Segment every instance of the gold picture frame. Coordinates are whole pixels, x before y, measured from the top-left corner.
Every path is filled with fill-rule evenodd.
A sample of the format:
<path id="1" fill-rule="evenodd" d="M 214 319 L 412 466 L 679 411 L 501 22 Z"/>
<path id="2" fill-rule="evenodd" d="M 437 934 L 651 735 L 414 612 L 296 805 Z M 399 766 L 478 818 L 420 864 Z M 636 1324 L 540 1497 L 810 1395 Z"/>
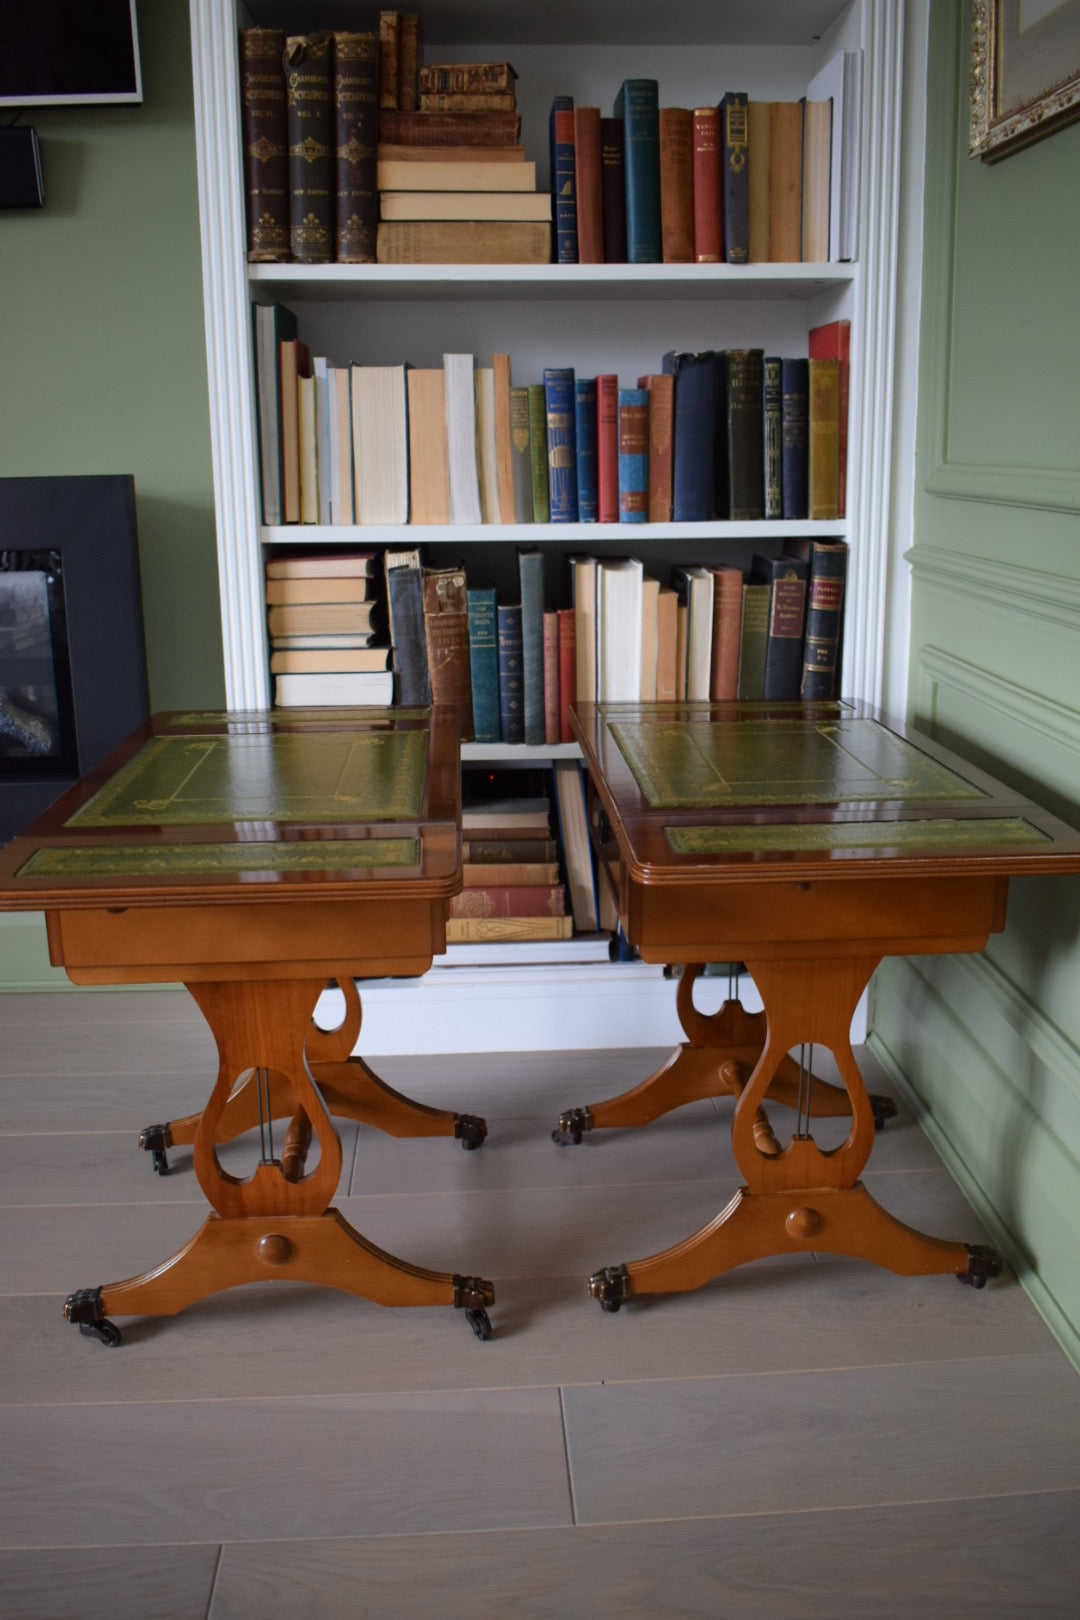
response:
<path id="1" fill-rule="evenodd" d="M 971 0 L 970 118 L 969 155 L 992 164 L 1080 118 L 1080 0 Z"/>

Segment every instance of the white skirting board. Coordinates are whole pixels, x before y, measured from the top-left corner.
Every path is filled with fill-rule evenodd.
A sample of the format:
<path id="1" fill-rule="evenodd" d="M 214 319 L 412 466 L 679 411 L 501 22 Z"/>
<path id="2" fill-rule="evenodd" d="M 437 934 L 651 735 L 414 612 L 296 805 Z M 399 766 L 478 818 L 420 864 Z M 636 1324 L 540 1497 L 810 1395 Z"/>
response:
<path id="1" fill-rule="evenodd" d="M 676 1013 L 676 984 L 659 965 L 631 963 L 541 967 L 437 967 L 418 979 L 361 981 L 362 1028 L 355 1050 L 366 1057 L 502 1051 L 610 1049 L 676 1045 L 684 1038 Z M 695 1005 L 705 1014 L 717 1010 L 728 993 L 728 976 L 701 976 L 694 990 Z M 321 1027 L 336 1027 L 344 1014 L 344 999 L 338 990 L 329 990 L 320 998 L 316 1018 Z M 761 1011 L 761 999 L 747 974 L 739 979 L 739 997 L 748 1012 Z M 866 1039 L 866 996 L 862 997 L 853 1020 L 852 1041 L 857 1045 Z"/>

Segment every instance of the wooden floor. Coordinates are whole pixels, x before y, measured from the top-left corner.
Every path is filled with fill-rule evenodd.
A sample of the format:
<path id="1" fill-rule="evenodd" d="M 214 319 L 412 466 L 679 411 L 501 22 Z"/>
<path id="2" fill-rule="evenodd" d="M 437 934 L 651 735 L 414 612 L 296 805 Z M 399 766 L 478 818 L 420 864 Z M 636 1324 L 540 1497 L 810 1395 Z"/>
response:
<path id="1" fill-rule="evenodd" d="M 379 1061 L 379 1072 L 412 1095 L 488 1118 L 489 1141 L 471 1154 L 449 1139 L 398 1142 L 348 1126 L 340 1210 L 367 1238 L 415 1263 L 494 1278 L 493 1338 L 481 1344 L 452 1308 L 387 1310 L 348 1296 L 283 1284 L 233 1291 L 169 1320 L 122 1319 L 124 1344 L 108 1350 L 62 1322 L 61 1300 L 71 1290 L 118 1279 L 166 1257 L 195 1231 L 205 1208 L 185 1149 L 162 1180 L 136 1145 L 140 1127 L 202 1105 L 215 1059 L 196 1010 L 181 992 L 0 996 L 0 1070 L 2 1430 L 0 1434 L 0 1612 L 17 1620 L 108 1615 L 112 1620 L 403 1617 L 850 1617 L 1076 1617 L 1080 1587 L 1080 1380 L 1010 1276 L 978 1293 L 947 1278 L 904 1280 L 852 1261 L 809 1255 L 751 1265 L 691 1295 L 640 1300 L 609 1316 L 586 1296 L 591 1271 L 657 1251 L 711 1219 L 734 1189 L 726 1103 L 694 1105 L 644 1131 L 597 1133 L 575 1149 L 554 1146 L 549 1133 L 560 1108 L 600 1100 L 649 1072 L 659 1054 L 645 1052 Z M 867 1183 L 888 1209 L 942 1236 L 986 1238 L 914 1122 L 903 1111 L 878 1139 Z"/>

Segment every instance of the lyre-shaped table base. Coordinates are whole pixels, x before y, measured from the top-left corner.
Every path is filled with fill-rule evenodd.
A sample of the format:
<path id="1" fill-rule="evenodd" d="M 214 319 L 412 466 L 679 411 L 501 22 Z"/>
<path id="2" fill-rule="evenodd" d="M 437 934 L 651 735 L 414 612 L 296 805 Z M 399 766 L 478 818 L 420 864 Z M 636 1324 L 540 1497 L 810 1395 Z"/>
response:
<path id="1" fill-rule="evenodd" d="M 341 1142 L 315 1080 L 306 1050 L 312 1046 L 309 1023 L 325 980 L 195 982 L 188 987 L 212 1030 L 219 1053 L 219 1071 L 207 1108 L 197 1117 L 192 1139 L 195 1172 L 213 1211 L 195 1236 L 172 1257 L 135 1277 L 71 1294 L 64 1307 L 67 1319 L 108 1345 L 121 1341 L 110 1315 L 171 1315 L 212 1294 L 245 1283 L 275 1279 L 311 1282 L 353 1293 L 385 1305 L 451 1305 L 462 1307 L 478 1338 L 491 1334 L 485 1306 L 494 1302 L 494 1286 L 481 1278 L 434 1271 L 405 1262 L 370 1244 L 330 1206 L 342 1172 Z M 223 1169 L 216 1151 L 254 1100 L 257 1124 L 267 1125 L 274 1092 L 288 1097 L 304 1134 L 303 1153 L 313 1136 L 319 1144 L 316 1168 L 305 1174 L 303 1157 L 286 1174 L 282 1160 L 265 1151 L 252 1176 L 242 1180 Z M 340 1063 L 331 1053 L 343 1044 L 340 1030 L 331 1042 L 325 1065 L 333 1071 Z M 251 1075 L 238 1092 L 236 1076 Z"/>
<path id="2" fill-rule="evenodd" d="M 746 1183 L 718 1215 L 696 1234 L 651 1257 L 602 1269 L 590 1278 L 590 1294 L 612 1312 L 634 1295 L 693 1290 L 738 1265 L 773 1254 L 821 1250 L 851 1255 L 905 1275 L 953 1274 L 977 1287 L 1001 1271 L 1000 1257 L 992 1249 L 936 1239 L 918 1232 L 881 1209 L 859 1180 L 871 1152 L 877 1120 L 850 1046 L 849 1032 L 856 1005 L 877 963 L 877 958 L 829 958 L 747 963 L 764 1001 L 761 1042 L 737 1044 L 742 1031 L 756 1026 L 736 1003 L 726 1003 L 712 1032 L 733 1039 L 730 1048 L 718 1040 L 737 1100 L 732 1126 L 732 1149 Z M 663 1104 L 645 1117 L 654 1118 L 673 1105 L 666 1076 L 675 1074 L 680 1082 L 678 1102 L 715 1094 L 715 1090 L 689 1090 L 698 1077 L 707 1078 L 706 1054 L 715 1068 L 718 1050 L 694 1043 L 694 1025 L 679 1009 L 692 1043 L 641 1087 L 593 1111 L 593 1124 L 642 1123 L 635 1115 L 650 1106 L 654 1090 Z M 834 1055 L 843 1086 L 823 1088 L 818 1080 L 805 1086 L 799 1109 L 799 1129 L 783 1147 L 762 1114 L 765 1099 L 787 1098 L 789 1051 L 804 1043 L 825 1045 Z M 851 1114 L 847 1140 L 831 1151 L 820 1150 L 809 1131 L 813 1114 Z M 749 1061 L 754 1067 L 745 1082 L 740 1069 Z"/>
<path id="3" fill-rule="evenodd" d="M 447 1136 L 457 1139 L 467 1151 L 480 1147 L 487 1134 L 486 1122 L 480 1116 L 432 1107 L 404 1096 L 386 1083 L 353 1051 L 361 1028 L 362 1007 L 354 980 L 342 977 L 336 981 L 345 999 L 345 1018 L 336 1029 L 325 1031 L 313 1022 L 309 1024 L 306 1046 L 308 1064 L 330 1114 L 376 1128 L 396 1138 Z M 271 1118 L 292 1120 L 281 1154 L 283 1175 L 295 1180 L 302 1176 L 312 1129 L 291 1087 L 282 1079 L 270 1089 Z M 241 1078 L 229 1098 L 218 1127 L 218 1142 L 229 1141 L 260 1126 L 266 1097 L 261 1098 L 254 1070 Z M 168 1148 L 193 1144 L 202 1114 L 198 1113 L 147 1127 L 140 1132 L 139 1145 L 152 1153 L 155 1172 L 168 1174 Z"/>

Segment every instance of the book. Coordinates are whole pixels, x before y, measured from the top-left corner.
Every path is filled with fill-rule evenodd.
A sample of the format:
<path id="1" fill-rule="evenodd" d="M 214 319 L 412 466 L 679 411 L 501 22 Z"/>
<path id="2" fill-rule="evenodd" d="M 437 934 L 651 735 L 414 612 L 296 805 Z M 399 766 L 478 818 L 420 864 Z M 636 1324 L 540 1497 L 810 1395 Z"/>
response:
<path id="1" fill-rule="evenodd" d="M 471 741 L 474 735 L 471 685 L 466 575 L 463 567 L 453 566 L 437 569 L 423 567 L 421 576 L 424 637 L 432 701 L 455 708 L 458 715 L 458 735 L 461 742 Z"/>
<path id="2" fill-rule="evenodd" d="M 563 855 L 566 868 L 573 923 L 576 932 L 594 933 L 597 928 L 597 906 L 596 883 L 588 830 L 585 789 L 582 767 L 575 761 L 556 760 L 553 766 L 556 802 Z"/>
<path id="3" fill-rule="evenodd" d="M 626 557 L 600 559 L 597 571 L 597 702 L 636 701 L 640 696 L 641 685 L 643 566 L 639 559 Z"/>
<path id="4" fill-rule="evenodd" d="M 576 406 L 575 374 L 572 368 L 548 368 L 544 370 L 544 385 L 550 521 L 554 523 L 572 523 L 578 520 L 575 428 Z"/>
<path id="5" fill-rule="evenodd" d="M 726 516 L 732 520 L 760 520 L 764 515 L 764 428 L 763 405 L 763 350 L 753 348 L 723 350 L 722 355 L 727 471 L 727 493 Z"/>
<path id="6" fill-rule="evenodd" d="M 518 523 L 530 523 L 534 520 L 529 415 L 529 392 L 526 386 L 515 386 L 510 389 L 509 407 L 510 419 L 510 439 L 513 509 L 513 522 Z"/>
<path id="7" fill-rule="evenodd" d="M 570 558 L 572 608 L 574 613 L 575 665 L 575 687 L 577 700 L 583 702 L 596 702 L 596 590 L 597 558 L 586 555 L 577 555 Z"/>
<path id="8" fill-rule="evenodd" d="M 274 633 L 270 638 L 272 652 L 311 651 L 326 651 L 339 652 L 369 649 L 376 643 L 376 633 L 372 631 L 361 632 L 343 631 L 300 631 Z"/>
<path id="9" fill-rule="evenodd" d="M 550 258 L 550 226 L 542 222 L 502 220 L 403 220 L 380 223 L 377 230 L 376 255 L 378 263 L 429 264 L 483 263 L 488 264 L 547 264 Z"/>
<path id="10" fill-rule="evenodd" d="M 618 393 L 618 482 L 620 523 L 645 523 L 648 516 L 648 391 L 642 388 L 619 388 Z"/>
<path id="11" fill-rule="evenodd" d="M 492 356 L 496 482 L 498 502 L 498 522 L 512 525 L 516 520 L 511 415 L 511 364 L 509 354 L 497 353 Z"/>
<path id="12" fill-rule="evenodd" d="M 476 412 L 474 370 L 474 358 L 471 354 L 447 353 L 443 356 L 444 389 L 446 416 L 448 472 L 451 524 L 479 525 L 482 520 L 476 446 Z"/>
<path id="13" fill-rule="evenodd" d="M 358 553 L 337 551 L 302 555 L 272 556 L 267 561 L 264 569 L 267 580 L 295 580 L 350 579 L 365 581 L 375 576 L 375 555 L 369 552 Z"/>
<path id="14" fill-rule="evenodd" d="M 388 647 L 368 646 L 355 648 L 284 648 L 272 650 L 270 660 L 270 674 L 334 672 L 361 672 L 382 671 L 389 667 L 390 651 Z"/>
<path id="15" fill-rule="evenodd" d="M 601 170 L 601 118 L 599 106 L 575 106 L 573 110 L 577 257 L 578 263 L 603 263 L 605 258 L 604 247 Z"/>
<path id="16" fill-rule="evenodd" d="M 576 700 L 577 687 L 576 650 L 576 611 L 571 607 L 557 609 L 558 633 L 559 680 L 559 727 L 557 740 L 562 743 L 574 741 L 569 719 L 569 712 Z"/>
<path id="17" fill-rule="evenodd" d="M 742 570 L 732 566 L 713 567 L 713 625 L 711 659 L 710 696 L 714 701 L 734 700 L 739 696 L 738 689 L 744 580 Z"/>
<path id="18" fill-rule="evenodd" d="M 596 379 L 597 401 L 597 520 L 601 523 L 613 523 L 619 520 L 618 482 L 618 377 L 614 374 L 599 374 Z"/>
<path id="19" fill-rule="evenodd" d="M 545 707 L 543 637 L 544 592 L 544 555 L 537 547 L 518 548 L 518 569 L 520 592 L 520 621 L 523 704 L 523 741 L 531 746 L 545 742 Z"/>
<path id="20" fill-rule="evenodd" d="M 394 694 L 396 705 L 404 707 L 427 707 L 432 699 L 424 626 L 422 575 L 419 550 L 412 548 L 399 551 L 387 550 L 384 556 L 390 634 L 393 652 Z"/>
<path id="21" fill-rule="evenodd" d="M 566 95 L 557 95 L 552 102 L 549 117 L 549 151 L 553 230 L 551 259 L 557 263 L 577 263 L 577 223 L 573 99 Z"/>
<path id="22" fill-rule="evenodd" d="M 516 965 L 550 966 L 586 962 L 607 962 L 610 958 L 610 935 L 605 932 L 593 932 L 555 940 L 518 940 L 502 938 L 473 941 L 458 940 L 448 944 L 446 950 L 432 959 L 434 968 L 469 966 Z"/>
<path id="23" fill-rule="evenodd" d="M 646 389 L 648 396 L 648 522 L 667 522 L 672 520 L 672 489 L 674 421 L 674 377 L 668 373 L 652 373 L 638 378 L 638 386 Z"/>
<path id="24" fill-rule="evenodd" d="M 400 43 L 400 14 L 395 10 L 384 10 L 379 12 L 379 108 L 396 109 L 398 105 L 399 53 Z"/>
<path id="25" fill-rule="evenodd" d="M 769 583 L 748 579 L 743 584 L 738 687 L 739 700 L 752 701 L 763 700 L 765 693 L 765 660 L 769 620 L 770 588 Z"/>
<path id="26" fill-rule="evenodd" d="M 545 884 L 509 884 L 468 885 L 449 900 L 449 918 L 563 918 L 567 916 L 565 885 L 556 882 Z"/>
<path id="27" fill-rule="evenodd" d="M 532 491 L 532 516 L 534 522 L 550 522 L 549 472 L 547 446 L 546 399 L 544 384 L 527 384 L 529 423 L 529 445 Z"/>
<path id="28" fill-rule="evenodd" d="M 656 678 L 656 701 L 661 702 L 675 701 L 676 695 L 677 643 L 677 620 L 678 594 L 672 587 L 661 584 L 656 603 L 657 635 Z"/>
<path id="29" fill-rule="evenodd" d="M 331 44 L 330 33 L 323 31 L 287 36 L 283 59 L 286 81 L 290 203 L 290 253 L 293 261 L 312 264 L 332 262 L 334 254 L 334 197 L 335 191 Z"/>
<path id="30" fill-rule="evenodd" d="M 521 604 L 500 604 L 496 612 L 500 721 L 501 741 L 508 744 L 523 743 L 525 739 L 524 718 L 524 689 L 522 659 L 522 627 Z M 486 820 L 480 825 L 493 826 L 494 821 Z"/>
<path id="31" fill-rule="evenodd" d="M 418 68 L 418 89 L 419 93 L 450 92 L 469 94 L 490 91 L 514 91 L 517 78 L 517 72 L 508 61 L 425 63 Z"/>
<path id="32" fill-rule="evenodd" d="M 769 262 L 770 257 L 770 215 L 769 190 L 771 103 L 763 100 L 749 99 L 747 107 L 748 151 L 747 157 L 749 236 L 749 263 Z"/>
<path id="33" fill-rule="evenodd" d="M 846 514 L 846 499 L 850 370 L 850 320 L 840 319 L 812 327 L 809 332 L 809 356 L 813 359 L 836 359 L 839 364 L 839 426 L 837 478 L 838 482 L 838 517 L 843 518 Z"/>
<path id="34" fill-rule="evenodd" d="M 722 142 L 719 107 L 703 106 L 692 110 L 692 181 L 694 232 L 694 260 L 700 263 L 724 262 L 722 216 Z"/>
<path id="35" fill-rule="evenodd" d="M 717 352 L 704 351 L 699 353 L 667 353 L 663 358 L 663 371 L 674 378 L 672 504 L 674 521 L 709 521 L 716 518 L 722 498 L 726 500 L 725 478 L 717 454 L 719 409 L 721 404 L 720 369 Z"/>
<path id="36" fill-rule="evenodd" d="M 379 198 L 380 217 L 384 221 L 549 221 L 551 217 L 551 199 L 547 193 L 517 191 L 507 192 L 485 191 L 382 191 Z"/>
<path id="37" fill-rule="evenodd" d="M 416 111 L 418 104 L 418 93 L 419 65 L 421 50 L 421 28 L 419 14 L 408 12 L 399 14 L 398 35 L 398 62 L 397 107 L 405 111 Z"/>
<path id="38" fill-rule="evenodd" d="M 354 633 L 371 632 L 377 605 L 368 600 L 307 603 L 289 603 L 270 605 L 267 614 L 268 631 L 271 637 L 308 631 L 317 632 L 344 631 Z"/>
<path id="39" fill-rule="evenodd" d="M 758 554 L 753 557 L 750 578 L 755 583 L 767 585 L 769 589 L 763 696 L 767 701 L 793 701 L 798 699 L 802 668 L 802 652 L 805 621 L 808 566 L 806 561 L 789 552 L 777 558 L 769 558 Z"/>
<path id="40" fill-rule="evenodd" d="M 659 88 L 657 79 L 637 78 L 624 81 L 617 95 L 613 114 L 624 124 L 624 157 L 627 249 L 627 263 L 662 263 L 660 208 L 659 125 Z"/>
<path id="41" fill-rule="evenodd" d="M 799 695 L 805 701 L 827 700 L 839 696 L 839 668 L 844 599 L 848 566 L 848 546 L 843 540 L 825 541 L 800 537 L 786 542 L 786 549 L 808 561 L 807 601 Z"/>
<path id="42" fill-rule="evenodd" d="M 858 214 L 858 156 L 861 79 L 861 54 L 854 49 L 836 53 L 810 81 L 807 92 L 809 98 L 832 101 L 829 198 L 829 259 L 835 262 L 855 258 Z"/>
<path id="43" fill-rule="evenodd" d="M 405 365 L 369 366 L 353 364 L 350 369 L 350 396 L 353 442 L 354 500 L 355 521 L 362 524 L 404 524 L 409 518 L 409 482 L 406 369 Z"/>
<path id="44" fill-rule="evenodd" d="M 686 678 L 685 697 L 688 702 L 708 701 L 710 696 L 714 609 L 714 582 L 712 570 L 699 565 L 680 565 L 672 568 L 672 584 L 687 611 L 686 646 Z"/>
<path id="45" fill-rule="evenodd" d="M 770 105 L 770 134 L 769 138 L 770 260 L 774 262 L 799 262 L 801 253 L 802 132 L 802 109 L 799 102 L 774 101 Z"/>
<path id="46" fill-rule="evenodd" d="M 494 587 L 468 587 L 467 592 L 469 659 L 474 738 L 478 742 L 500 742 L 501 726 L 499 713 L 498 654 L 496 620 L 496 592 Z"/>
<path id="47" fill-rule="evenodd" d="M 393 679 L 391 671 L 285 673 L 274 676 L 274 699 L 276 707 L 389 707 L 392 701 Z"/>
<path id="48" fill-rule="evenodd" d="M 282 521 L 287 524 L 300 522 L 300 467 L 298 378 L 310 372 L 310 356 L 308 347 L 301 339 L 285 339 L 279 345 L 282 499 Z"/>
<path id="49" fill-rule="evenodd" d="M 325 525 L 331 523 L 331 476 L 330 459 L 328 362 L 326 356 L 314 356 L 311 361 L 315 387 L 316 472 L 318 496 L 318 522 Z"/>
<path id="50" fill-rule="evenodd" d="M 569 939 L 574 931 L 571 917 L 528 917 L 510 918 L 488 917 L 450 917 L 446 920 L 446 938 L 448 946 L 463 943 L 521 941 L 530 940 L 541 941 Z"/>
<path id="51" fill-rule="evenodd" d="M 558 872 L 556 843 L 553 838 L 517 837 L 511 833 L 505 836 L 480 837 L 466 836 L 462 843 L 463 876 L 466 884 L 470 883 L 470 875 L 484 874 L 483 881 L 494 882 L 503 880 L 499 874 L 504 870 L 514 875 L 507 878 L 510 882 L 527 880 L 526 875 L 539 871 L 552 871 L 554 881 Z"/>
<path id="52" fill-rule="evenodd" d="M 438 165 L 522 164 L 527 161 L 524 146 L 445 145 L 431 146 L 411 143 L 403 144 L 380 140 L 376 148 L 377 164 L 392 163 L 396 165 Z M 535 164 L 530 164 L 533 179 L 525 189 L 533 189 L 535 184 Z M 500 185 L 494 189 L 515 189 L 514 185 Z M 419 189 L 437 189 L 426 185 Z M 395 189 L 407 189 L 404 184 Z M 464 189 L 480 189 L 469 186 Z"/>
<path id="53" fill-rule="evenodd" d="M 476 456 L 482 520 L 486 524 L 494 524 L 500 521 L 496 431 L 495 377 L 494 367 L 477 367 L 475 371 Z"/>
<path id="54" fill-rule="evenodd" d="M 512 90 L 488 90 L 471 92 L 437 91 L 420 91 L 418 97 L 420 112 L 446 113 L 501 112 L 512 113 L 516 107 L 516 93 Z"/>
<path id="55" fill-rule="evenodd" d="M 316 438 L 316 384 L 313 372 L 297 377 L 299 454 L 300 462 L 300 523 L 317 523 L 319 519 L 319 497 Z"/>
<path id="56" fill-rule="evenodd" d="M 239 30 L 240 76 L 240 105 L 244 166 L 247 258 L 249 262 L 281 262 L 289 259 L 289 180 L 286 83 L 282 64 L 286 34 L 280 28 L 250 27 Z"/>
<path id="57" fill-rule="evenodd" d="M 281 342 L 296 338 L 297 323 L 295 314 L 285 306 L 277 303 L 265 305 L 255 303 L 253 312 L 260 477 L 264 525 L 280 525 L 282 521 L 283 489 L 281 446 L 281 381 L 279 352 Z"/>
<path id="58" fill-rule="evenodd" d="M 552 745 L 559 743 L 560 717 L 560 671 L 558 614 L 556 610 L 544 610 L 542 622 L 543 650 L 544 743 Z"/>
<path id="59" fill-rule="evenodd" d="M 808 514 L 811 519 L 838 519 L 839 513 L 840 365 L 837 359 L 813 359 L 808 361 Z"/>
<path id="60" fill-rule="evenodd" d="M 807 359 L 796 357 L 781 359 L 781 403 L 782 515 L 785 520 L 799 520 L 808 517 L 808 437 L 809 373 Z"/>
<path id="61" fill-rule="evenodd" d="M 406 373 L 408 408 L 409 522 L 418 525 L 447 525 L 450 519 L 444 376 L 441 368 L 410 369 Z"/>
<path id="62" fill-rule="evenodd" d="M 377 142 L 380 86 L 379 36 L 375 33 L 336 30 L 332 36 L 332 96 L 335 196 L 335 259 L 342 263 L 375 262 L 378 209 L 375 151 Z"/>
<path id="63" fill-rule="evenodd" d="M 520 133 L 520 117 L 516 112 L 473 111 L 440 113 L 416 111 L 410 112 L 383 108 L 379 112 L 379 142 L 417 146 L 516 146 Z"/>
<path id="64" fill-rule="evenodd" d="M 763 515 L 766 520 L 783 517 L 782 400 L 783 360 L 778 356 L 765 356 L 763 360 Z"/>
<path id="65" fill-rule="evenodd" d="M 362 602 L 371 600 L 368 577 L 355 575 L 275 576 L 268 573 L 265 586 L 265 599 L 268 606 L 304 603 Z"/>
<path id="66" fill-rule="evenodd" d="M 832 141 L 832 101 L 803 98 L 801 214 L 800 256 L 803 262 L 827 262 L 829 258 L 831 145 Z"/>
<path id="67" fill-rule="evenodd" d="M 598 517 L 597 412 L 597 393 L 596 378 L 575 378 L 574 402 L 575 418 L 574 436 L 577 494 L 577 521 L 582 522 L 596 522 Z"/>
<path id="68" fill-rule="evenodd" d="M 559 881 L 559 868 L 553 839 L 542 846 L 551 852 L 548 858 L 542 859 L 529 853 L 514 861 L 504 856 L 497 859 L 474 858 L 463 852 L 463 888 L 508 888 L 556 885 Z M 528 849 L 527 840 L 515 841 L 520 849 Z M 486 847 L 483 841 L 475 841 L 481 850 Z M 540 847 L 536 840 L 531 840 L 532 846 Z"/>
<path id="69" fill-rule="evenodd" d="M 354 480 L 350 390 L 351 380 L 349 366 L 327 366 L 329 468 L 330 478 L 330 521 L 336 525 L 351 525 L 354 520 Z"/>
<path id="70" fill-rule="evenodd" d="M 623 122 L 618 117 L 601 117 L 601 148 L 600 152 L 603 243 L 603 261 L 610 263 L 626 263 L 626 208 Z"/>
<path id="71" fill-rule="evenodd" d="M 502 154 L 499 148 L 476 149 L 485 156 L 465 159 L 433 156 L 438 149 L 418 148 L 413 158 L 379 158 L 377 162 L 377 178 L 379 191 L 464 192 L 494 191 L 499 192 L 534 192 L 536 187 L 535 163 L 514 159 L 500 161 Z"/>
<path id="72" fill-rule="evenodd" d="M 639 635 L 640 643 L 640 676 L 639 695 L 642 702 L 652 702 L 656 701 L 658 645 L 658 606 L 660 583 L 658 579 L 643 574 L 641 584 L 641 622 Z"/>
<path id="73" fill-rule="evenodd" d="M 690 108 L 676 107 L 658 108 L 658 138 L 662 261 L 666 263 L 691 263 L 695 261 L 692 116 Z"/>
<path id="74" fill-rule="evenodd" d="M 749 263 L 749 187 L 748 164 L 749 156 L 748 97 L 745 92 L 727 92 L 720 102 L 722 145 L 722 195 L 724 254 L 726 263 L 741 264 Z"/>
<path id="75" fill-rule="evenodd" d="M 507 835 L 547 839 L 551 836 L 550 817 L 551 806 L 548 797 L 542 794 L 520 794 L 504 798 L 465 800 L 462 809 L 462 827 L 473 837 L 479 836 L 477 829 L 498 829 Z M 487 831 L 481 836 L 488 837 L 493 836 L 493 832 Z"/>

